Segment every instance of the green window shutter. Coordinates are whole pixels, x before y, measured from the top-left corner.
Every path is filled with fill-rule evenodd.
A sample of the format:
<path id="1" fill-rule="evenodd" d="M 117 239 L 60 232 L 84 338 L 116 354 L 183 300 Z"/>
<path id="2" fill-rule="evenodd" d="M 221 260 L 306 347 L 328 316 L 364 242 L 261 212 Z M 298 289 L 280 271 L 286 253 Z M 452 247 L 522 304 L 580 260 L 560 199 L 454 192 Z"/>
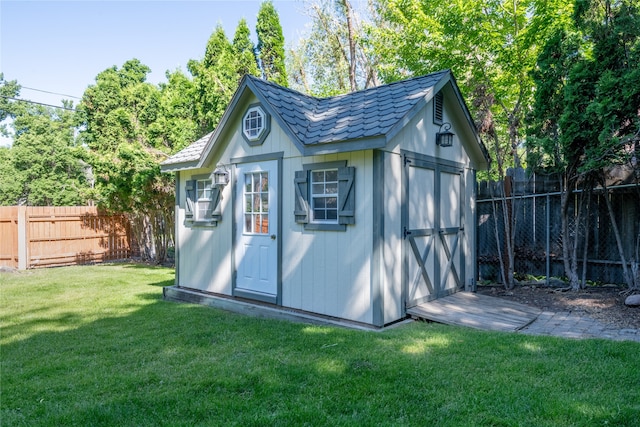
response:
<path id="1" fill-rule="evenodd" d="M 307 175 L 307 171 L 301 170 L 303 171 L 296 171 L 294 180 L 295 190 L 295 204 L 294 213 L 296 222 L 302 224 L 307 224 L 309 221 L 309 207 L 308 194 Z"/>
<path id="2" fill-rule="evenodd" d="M 213 221 L 220 221 L 222 216 L 221 207 L 221 200 L 222 200 L 220 188 L 216 186 L 211 189 L 212 202 L 210 205 L 210 210 L 207 214 L 207 218 L 209 218 Z"/>
<path id="3" fill-rule="evenodd" d="M 194 215 L 196 196 L 196 180 L 188 180 L 185 184 L 186 197 L 185 210 L 185 215 L 187 220 L 194 220 Z"/>
<path id="4" fill-rule="evenodd" d="M 355 167 L 342 167 L 338 169 L 338 218 L 339 224 L 355 224 Z"/>

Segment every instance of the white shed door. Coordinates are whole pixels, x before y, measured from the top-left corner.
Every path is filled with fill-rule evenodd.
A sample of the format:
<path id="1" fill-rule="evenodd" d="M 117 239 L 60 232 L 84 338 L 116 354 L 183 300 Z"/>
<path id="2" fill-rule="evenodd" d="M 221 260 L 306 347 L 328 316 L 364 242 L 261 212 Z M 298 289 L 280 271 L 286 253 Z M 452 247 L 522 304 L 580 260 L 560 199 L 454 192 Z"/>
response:
<path id="1" fill-rule="evenodd" d="M 407 157 L 405 170 L 403 210 L 404 226 L 403 235 L 405 242 L 405 269 L 404 277 L 405 283 L 406 307 L 411 307 L 430 300 L 455 293 L 462 285 L 460 272 L 463 267 L 463 255 L 461 241 L 463 230 L 464 187 L 462 177 L 462 171 L 456 168 L 414 158 Z"/>
<path id="2" fill-rule="evenodd" d="M 240 164 L 236 166 L 236 203 L 235 207 L 236 217 L 236 234 L 235 255 L 236 278 L 234 295 L 275 303 L 277 299 L 277 264 L 278 260 L 277 241 L 278 236 L 277 223 L 278 208 L 277 197 L 277 161 L 263 161 L 265 162 Z"/>

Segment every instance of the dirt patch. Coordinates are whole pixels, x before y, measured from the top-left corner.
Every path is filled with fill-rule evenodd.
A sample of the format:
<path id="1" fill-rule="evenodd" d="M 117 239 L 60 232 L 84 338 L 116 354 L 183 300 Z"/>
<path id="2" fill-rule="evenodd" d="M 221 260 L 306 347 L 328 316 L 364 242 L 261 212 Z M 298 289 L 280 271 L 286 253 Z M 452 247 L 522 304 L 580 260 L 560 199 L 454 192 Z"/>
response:
<path id="1" fill-rule="evenodd" d="M 512 290 L 505 290 L 503 286 L 478 286 L 477 293 L 502 298 L 536 307 L 545 311 L 558 312 L 570 312 L 584 314 L 612 327 L 620 329 L 640 329 L 640 308 L 631 308 L 624 304 L 626 296 L 623 288 L 612 286 L 592 287 L 578 291 L 561 291 L 557 288 L 533 285 L 518 285 Z"/>

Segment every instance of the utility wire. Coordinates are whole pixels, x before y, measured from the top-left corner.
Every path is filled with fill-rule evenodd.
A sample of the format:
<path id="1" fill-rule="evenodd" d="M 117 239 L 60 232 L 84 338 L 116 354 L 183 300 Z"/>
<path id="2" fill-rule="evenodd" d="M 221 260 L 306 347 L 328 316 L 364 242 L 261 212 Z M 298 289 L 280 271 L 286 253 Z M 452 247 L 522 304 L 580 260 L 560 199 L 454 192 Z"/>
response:
<path id="1" fill-rule="evenodd" d="M 79 97 L 73 96 L 71 95 L 54 92 L 38 89 L 27 87 L 25 86 L 21 86 L 21 89 L 26 89 L 39 92 L 68 97 L 76 99 L 82 99 Z"/>
<path id="2" fill-rule="evenodd" d="M 14 101 L 23 102 L 27 103 L 40 105 L 54 108 L 66 110 L 71 111 L 76 111 L 76 109 L 66 107 L 62 106 L 57 106 L 49 104 L 33 101 L 21 99 L 16 98 L 3 95 L 0 95 L 0 97 L 10 100 Z"/>

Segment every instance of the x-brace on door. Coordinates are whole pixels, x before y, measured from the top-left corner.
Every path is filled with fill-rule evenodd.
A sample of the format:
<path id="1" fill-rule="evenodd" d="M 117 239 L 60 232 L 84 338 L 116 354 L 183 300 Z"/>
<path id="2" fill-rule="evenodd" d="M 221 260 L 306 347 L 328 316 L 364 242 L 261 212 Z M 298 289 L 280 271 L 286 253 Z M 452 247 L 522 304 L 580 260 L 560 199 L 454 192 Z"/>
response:
<path id="1" fill-rule="evenodd" d="M 404 281 L 405 303 L 407 308 L 431 300 L 451 294 L 463 287 L 464 267 L 464 254 L 462 242 L 464 238 L 464 184 L 462 167 L 439 163 L 436 159 L 404 153 L 404 160 L 402 204 L 404 250 Z"/>

